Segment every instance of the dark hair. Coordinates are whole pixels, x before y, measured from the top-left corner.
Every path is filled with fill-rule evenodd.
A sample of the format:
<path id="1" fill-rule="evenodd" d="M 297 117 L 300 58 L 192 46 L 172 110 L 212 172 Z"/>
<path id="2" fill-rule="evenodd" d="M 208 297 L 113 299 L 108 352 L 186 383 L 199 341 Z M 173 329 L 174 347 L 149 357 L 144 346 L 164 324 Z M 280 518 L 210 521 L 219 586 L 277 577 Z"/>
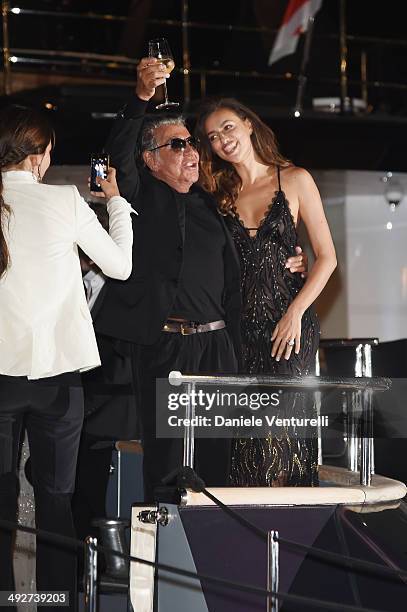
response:
<path id="1" fill-rule="evenodd" d="M 3 229 L 10 212 L 10 208 L 3 200 L 3 185 L 1 172 L 22 162 L 27 156 L 45 153 L 46 148 L 50 142 L 54 145 L 55 138 L 53 129 L 44 114 L 38 111 L 24 107 L 13 105 L 0 111 L 0 279 L 10 263 L 10 257 Z"/>
<path id="2" fill-rule="evenodd" d="M 214 194 L 222 213 L 226 214 L 231 211 L 241 189 L 241 179 L 231 163 L 221 159 L 213 153 L 210 142 L 206 134 L 205 123 L 208 117 L 214 112 L 221 109 L 229 109 L 242 120 L 249 119 L 253 130 L 251 137 L 253 148 L 262 162 L 268 165 L 277 165 L 283 167 L 288 166 L 292 163 L 279 152 L 278 145 L 273 131 L 261 120 L 257 114 L 233 98 L 207 99 L 199 109 L 195 132 L 200 141 L 200 184 L 208 191 Z"/>

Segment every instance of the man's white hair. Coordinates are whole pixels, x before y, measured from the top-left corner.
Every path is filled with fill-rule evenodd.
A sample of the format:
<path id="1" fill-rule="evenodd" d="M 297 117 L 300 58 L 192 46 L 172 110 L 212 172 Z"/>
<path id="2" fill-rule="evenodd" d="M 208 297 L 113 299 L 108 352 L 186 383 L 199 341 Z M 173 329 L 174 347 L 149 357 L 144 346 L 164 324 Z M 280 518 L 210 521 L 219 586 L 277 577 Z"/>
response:
<path id="1" fill-rule="evenodd" d="M 152 118 L 146 120 L 142 130 L 141 141 L 141 152 L 153 149 L 163 143 L 157 143 L 155 136 L 155 130 L 159 127 L 167 125 L 181 125 L 186 127 L 185 118 L 182 116 L 168 117 L 170 116 L 163 116 L 161 117 Z"/>

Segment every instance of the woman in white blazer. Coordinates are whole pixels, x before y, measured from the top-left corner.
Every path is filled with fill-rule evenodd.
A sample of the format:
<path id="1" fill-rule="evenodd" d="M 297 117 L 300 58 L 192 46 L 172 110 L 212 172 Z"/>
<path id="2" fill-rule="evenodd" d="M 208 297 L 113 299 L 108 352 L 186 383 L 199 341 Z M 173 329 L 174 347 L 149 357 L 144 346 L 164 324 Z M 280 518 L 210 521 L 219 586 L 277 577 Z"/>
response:
<path id="1" fill-rule="evenodd" d="M 0 438 L 0 518 L 15 522 L 17 509 L 19 444 L 24 422 L 29 439 L 36 510 L 36 527 L 74 537 L 70 503 L 74 483 L 77 452 L 83 416 L 83 402 L 79 372 L 99 366 L 100 361 L 91 319 L 84 291 L 78 254 L 78 245 L 108 276 L 124 280 L 130 275 L 132 264 L 132 240 L 131 207 L 119 194 L 113 170 L 101 185 L 107 201 L 109 236 L 74 186 L 53 186 L 40 182 L 49 166 L 54 134 L 44 115 L 30 109 L 11 107 L 0 112 Z M 76 551 L 54 546 L 37 537 L 37 590 L 70 591 L 70 609 L 76 610 Z M 13 590 L 12 559 L 12 533 L 0 527 L 0 590 Z"/>

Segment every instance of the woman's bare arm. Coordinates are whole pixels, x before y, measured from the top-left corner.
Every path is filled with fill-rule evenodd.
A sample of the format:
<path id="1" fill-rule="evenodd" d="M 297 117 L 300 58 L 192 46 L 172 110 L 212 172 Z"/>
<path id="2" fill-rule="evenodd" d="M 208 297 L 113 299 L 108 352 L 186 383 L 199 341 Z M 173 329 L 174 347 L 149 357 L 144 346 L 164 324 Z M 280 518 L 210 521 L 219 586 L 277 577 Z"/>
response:
<path id="1" fill-rule="evenodd" d="M 282 318 L 277 325 L 272 336 L 273 343 L 272 356 L 279 360 L 283 354 L 288 360 L 293 347 L 286 344 L 290 341 L 295 340 L 294 350 L 297 354 L 300 350 L 301 330 L 301 318 L 306 310 L 322 292 L 337 264 L 335 250 L 330 231 L 325 215 L 319 191 L 311 175 L 305 170 L 301 168 L 293 168 L 290 172 L 289 188 L 286 190 L 297 194 L 298 214 L 305 224 L 315 257 L 315 261 L 308 275 L 304 286 L 293 301 Z"/>

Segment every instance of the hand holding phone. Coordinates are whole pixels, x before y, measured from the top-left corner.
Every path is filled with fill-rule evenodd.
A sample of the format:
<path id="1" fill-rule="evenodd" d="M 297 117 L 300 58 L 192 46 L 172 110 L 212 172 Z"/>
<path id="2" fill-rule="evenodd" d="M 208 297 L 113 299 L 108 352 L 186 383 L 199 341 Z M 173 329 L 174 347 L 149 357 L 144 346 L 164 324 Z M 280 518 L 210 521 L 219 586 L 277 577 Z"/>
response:
<path id="1" fill-rule="evenodd" d="M 99 154 L 92 154 L 91 157 L 90 182 L 90 192 L 102 192 L 99 179 L 107 179 L 109 168 L 109 156 L 103 152 Z"/>
<path id="2" fill-rule="evenodd" d="M 116 180 L 116 171 L 114 167 L 110 167 L 106 179 L 99 178 L 100 187 L 99 191 L 95 191 L 91 190 L 91 194 L 99 198 L 105 198 L 108 200 L 115 196 L 120 196 L 120 192 Z"/>

